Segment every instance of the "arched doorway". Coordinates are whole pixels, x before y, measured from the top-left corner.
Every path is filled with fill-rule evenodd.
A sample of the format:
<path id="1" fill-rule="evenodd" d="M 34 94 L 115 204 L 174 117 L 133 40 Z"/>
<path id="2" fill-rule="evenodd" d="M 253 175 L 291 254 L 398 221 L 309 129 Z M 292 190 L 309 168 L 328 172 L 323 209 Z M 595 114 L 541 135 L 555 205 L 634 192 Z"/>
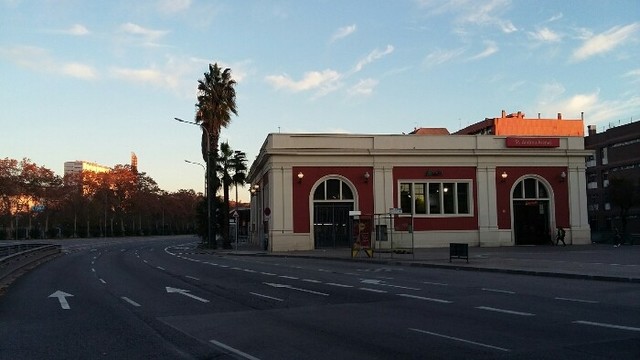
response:
<path id="1" fill-rule="evenodd" d="M 313 220 L 314 242 L 315 248 L 340 247 L 349 247 L 349 211 L 354 210 L 354 193 L 349 184 L 339 178 L 329 178 L 318 184 L 314 192 L 313 199 Z"/>
<path id="2" fill-rule="evenodd" d="M 551 200 L 550 193 L 546 185 L 540 179 L 533 177 L 527 177 L 518 182 L 513 189 L 512 197 L 513 201 L 513 219 L 515 242 L 516 245 L 532 245 L 549 244 L 551 241 L 550 222 L 551 216 Z"/>

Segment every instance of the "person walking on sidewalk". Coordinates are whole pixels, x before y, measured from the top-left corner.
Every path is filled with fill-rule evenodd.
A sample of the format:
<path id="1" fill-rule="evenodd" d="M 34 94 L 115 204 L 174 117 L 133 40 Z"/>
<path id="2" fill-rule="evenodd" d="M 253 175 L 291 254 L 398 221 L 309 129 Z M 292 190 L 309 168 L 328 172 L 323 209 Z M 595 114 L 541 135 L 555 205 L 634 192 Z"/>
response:
<path id="1" fill-rule="evenodd" d="M 614 247 L 619 247 L 622 243 L 622 237 L 617 227 L 614 227 Z"/>
<path id="2" fill-rule="evenodd" d="M 563 246 L 566 246 L 566 244 L 564 240 L 566 232 L 565 231 L 561 226 L 557 226 L 556 241 L 556 245 L 559 245 L 560 240 L 563 244 Z"/>

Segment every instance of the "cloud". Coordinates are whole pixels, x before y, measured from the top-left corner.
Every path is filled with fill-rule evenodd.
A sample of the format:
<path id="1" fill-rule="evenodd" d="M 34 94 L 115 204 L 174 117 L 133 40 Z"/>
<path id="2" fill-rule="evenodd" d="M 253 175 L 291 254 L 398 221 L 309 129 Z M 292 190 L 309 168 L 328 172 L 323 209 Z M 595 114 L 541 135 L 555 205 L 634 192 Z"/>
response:
<path id="1" fill-rule="evenodd" d="M 158 10 L 163 13 L 171 14 L 183 11 L 189 9 L 191 5 L 192 1 L 190 0 L 160 0 L 158 3 Z"/>
<path id="2" fill-rule="evenodd" d="M 360 95 L 364 95 L 364 96 L 372 94 L 374 89 L 380 81 L 373 79 L 369 78 L 365 79 L 359 81 L 356 85 L 352 86 L 348 91 L 349 94 L 353 96 Z"/>
<path id="3" fill-rule="evenodd" d="M 545 27 L 534 32 L 528 32 L 528 35 L 533 39 L 540 42 L 548 42 L 546 43 L 561 42 L 561 35 L 558 34 L 546 27 Z"/>
<path id="4" fill-rule="evenodd" d="M 423 65 L 428 68 L 431 68 L 447 62 L 451 61 L 456 58 L 463 54 L 465 50 L 461 48 L 456 49 L 444 50 L 438 49 L 427 55 L 423 62 Z"/>
<path id="5" fill-rule="evenodd" d="M 621 45 L 640 29 L 640 23 L 636 22 L 625 26 L 616 26 L 600 34 L 587 38 L 581 46 L 573 52 L 572 59 L 574 61 L 582 61 L 596 55 L 605 53 L 610 51 Z"/>
<path id="6" fill-rule="evenodd" d="M 511 0 L 417 0 L 418 6 L 428 10 L 431 14 L 438 15 L 449 13 L 455 14 L 455 22 L 459 24 L 468 24 L 486 26 L 497 26 L 505 33 L 512 33 L 518 31 L 517 27 L 509 20 L 505 20 L 503 15 L 511 4 Z"/>
<path id="7" fill-rule="evenodd" d="M 84 25 L 78 24 L 74 24 L 68 29 L 63 32 L 69 35 L 79 36 L 82 36 L 90 34 L 90 32 Z"/>
<path id="8" fill-rule="evenodd" d="M 499 23 L 501 30 L 505 33 L 512 33 L 518 31 L 517 27 L 510 21 L 508 19 L 507 21 L 503 21 Z"/>
<path id="9" fill-rule="evenodd" d="M 546 22 L 553 22 L 559 20 L 563 18 L 563 13 L 559 12 L 561 13 L 556 14 L 549 18 Z"/>
<path id="10" fill-rule="evenodd" d="M 328 69 L 321 71 L 313 71 L 305 73 L 302 79 L 297 81 L 293 80 L 287 75 L 271 75 L 266 77 L 265 80 L 277 89 L 286 89 L 295 92 L 314 90 L 318 90 L 318 94 L 323 95 L 336 89 L 339 87 L 339 81 L 342 77 L 338 72 Z"/>
<path id="11" fill-rule="evenodd" d="M 498 47 L 495 42 L 491 41 L 486 41 L 485 44 L 486 44 L 486 48 L 480 53 L 468 59 L 470 61 L 477 60 L 488 57 L 495 53 L 499 50 Z"/>
<path id="12" fill-rule="evenodd" d="M 0 58 L 5 58 L 17 65 L 23 68 L 39 72 L 69 76 L 86 80 L 98 79 L 97 73 L 92 66 L 75 62 L 67 63 L 54 59 L 48 51 L 42 48 L 29 46 L 16 46 L 8 48 L 0 48 Z"/>
<path id="13" fill-rule="evenodd" d="M 132 82 L 143 83 L 147 83 L 156 86 L 163 87 L 176 88 L 178 84 L 178 80 L 175 75 L 153 68 L 134 69 L 124 68 L 112 68 L 111 73 L 114 77 Z"/>
<path id="14" fill-rule="evenodd" d="M 357 63 L 353 71 L 353 72 L 357 72 L 361 71 L 364 66 L 387 55 L 392 53 L 394 51 L 394 47 L 391 45 L 387 45 L 387 47 L 383 50 L 376 49 L 371 52 L 364 58 Z"/>
<path id="15" fill-rule="evenodd" d="M 624 77 L 628 77 L 633 78 L 632 80 L 633 82 L 637 82 L 640 81 L 640 68 L 629 71 L 630 72 L 624 73 Z"/>
<path id="16" fill-rule="evenodd" d="M 87 80 L 92 80 L 98 78 L 96 71 L 90 66 L 84 64 L 76 63 L 69 63 L 63 65 L 61 71 L 64 74 L 74 77 Z"/>
<path id="17" fill-rule="evenodd" d="M 145 28 L 139 25 L 132 23 L 125 23 L 120 26 L 120 31 L 125 34 L 131 36 L 130 40 L 139 42 L 146 46 L 158 46 L 157 41 L 161 38 L 168 33 L 168 31 L 160 30 L 156 30 Z"/>
<path id="18" fill-rule="evenodd" d="M 332 36 L 330 42 L 334 42 L 335 41 L 346 37 L 350 35 L 356 31 L 356 25 L 354 24 L 352 25 L 351 25 L 339 28 Z"/>
<path id="19" fill-rule="evenodd" d="M 543 87 L 541 93 L 549 90 L 556 91 L 555 98 L 551 101 L 546 102 L 542 101 L 538 103 L 537 108 L 545 113 L 550 114 L 562 113 L 564 118 L 580 118 L 580 114 L 584 111 L 585 122 L 592 124 L 603 122 L 608 122 L 624 118 L 628 118 L 629 114 L 637 114 L 640 110 L 640 96 L 632 95 L 626 98 L 620 96 L 614 100 L 605 100 L 601 99 L 599 90 L 589 93 L 580 93 L 565 97 L 559 97 L 565 93 L 565 88 L 558 84 L 550 84 L 550 88 Z M 547 95 L 544 98 L 550 101 L 553 96 Z"/>

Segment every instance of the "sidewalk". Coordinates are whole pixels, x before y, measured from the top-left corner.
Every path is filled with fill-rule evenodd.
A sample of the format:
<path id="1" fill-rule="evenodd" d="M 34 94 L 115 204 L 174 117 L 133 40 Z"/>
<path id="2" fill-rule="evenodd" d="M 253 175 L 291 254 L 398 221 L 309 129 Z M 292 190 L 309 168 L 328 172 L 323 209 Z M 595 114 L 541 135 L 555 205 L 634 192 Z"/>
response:
<path id="1" fill-rule="evenodd" d="M 634 282 L 640 283 L 640 246 L 623 246 L 615 248 L 610 245 L 595 244 L 591 245 L 546 246 L 488 247 L 469 247 L 469 263 L 465 259 L 449 258 L 449 248 L 432 248 L 416 249 L 414 253 L 399 254 L 395 253 L 374 252 L 373 257 L 369 259 L 364 252 L 360 252 L 356 258 L 351 258 L 351 250 L 347 248 L 284 252 L 267 252 L 249 244 L 240 244 L 239 250 L 213 250 L 213 252 L 241 256 L 266 256 L 311 258 L 333 260 L 365 262 L 388 265 L 446 268 L 465 270 L 487 271 L 545 276 L 611 281 Z"/>

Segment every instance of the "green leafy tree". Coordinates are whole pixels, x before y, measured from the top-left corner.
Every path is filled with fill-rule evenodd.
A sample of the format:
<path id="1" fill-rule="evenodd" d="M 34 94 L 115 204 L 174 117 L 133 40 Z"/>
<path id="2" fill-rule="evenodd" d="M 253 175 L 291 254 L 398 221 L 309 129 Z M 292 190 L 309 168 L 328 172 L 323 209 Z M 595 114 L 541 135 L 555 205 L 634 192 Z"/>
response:
<path id="1" fill-rule="evenodd" d="M 235 80 L 231 78 L 231 69 L 227 68 L 223 70 L 216 64 L 209 64 L 209 71 L 205 73 L 203 79 L 198 80 L 198 91 L 195 121 L 203 127 L 201 146 L 204 160 L 210 165 L 208 169 L 208 194 L 215 197 L 219 184 L 216 174 L 217 155 L 221 129 L 229 126 L 232 114 L 238 115 L 236 104 Z M 209 239 L 210 246 L 215 246 L 215 226 L 212 226 L 212 235 L 213 239 Z M 211 209 L 212 214 L 216 213 L 215 209 Z M 215 201 L 210 201 L 213 206 Z"/>

